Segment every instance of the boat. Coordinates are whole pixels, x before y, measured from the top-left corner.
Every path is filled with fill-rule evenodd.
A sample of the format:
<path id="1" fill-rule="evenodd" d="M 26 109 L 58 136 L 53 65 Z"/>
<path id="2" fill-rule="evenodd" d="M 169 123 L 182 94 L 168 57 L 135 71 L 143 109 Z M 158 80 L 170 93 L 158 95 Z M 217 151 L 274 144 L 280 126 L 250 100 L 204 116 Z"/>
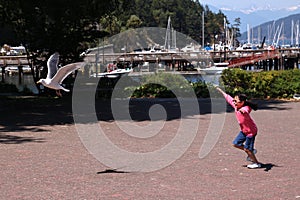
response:
<path id="1" fill-rule="evenodd" d="M 0 51 L 0 55 L 7 56 L 19 56 L 24 55 L 26 54 L 26 50 L 24 46 L 20 45 L 21 46 L 15 46 L 15 47 L 5 44 L 4 43 L 3 47 L 1 47 Z"/>
<path id="2" fill-rule="evenodd" d="M 228 67 L 229 63 L 227 62 L 223 62 L 219 63 L 214 63 L 214 65 L 210 67 L 204 68 L 197 68 L 198 72 L 211 75 L 218 74 L 220 74 L 224 71 L 222 70 L 228 69 Z"/>
<path id="3" fill-rule="evenodd" d="M 223 70 L 228 69 L 228 67 L 221 67 L 214 66 L 206 68 L 201 68 L 197 70 L 201 73 L 212 75 L 217 74 L 221 74 Z"/>
<path id="4" fill-rule="evenodd" d="M 5 67 L 5 73 L 9 74 L 10 75 L 16 74 L 19 73 L 19 68 L 20 70 L 19 66 L 7 66 L 9 67 Z M 26 66 L 22 66 L 21 70 L 23 71 L 20 71 L 24 74 L 30 74 L 31 72 L 31 67 L 27 65 Z"/>
<path id="5" fill-rule="evenodd" d="M 127 75 L 134 70 L 131 68 L 125 68 L 123 69 L 116 69 L 108 72 L 98 73 L 96 77 L 96 73 L 91 74 L 90 77 L 100 78 L 104 77 L 109 78 L 117 78 L 123 75 Z"/>
<path id="6" fill-rule="evenodd" d="M 299 100 L 300 100 L 300 94 L 294 94 L 293 97 L 294 99 Z"/>

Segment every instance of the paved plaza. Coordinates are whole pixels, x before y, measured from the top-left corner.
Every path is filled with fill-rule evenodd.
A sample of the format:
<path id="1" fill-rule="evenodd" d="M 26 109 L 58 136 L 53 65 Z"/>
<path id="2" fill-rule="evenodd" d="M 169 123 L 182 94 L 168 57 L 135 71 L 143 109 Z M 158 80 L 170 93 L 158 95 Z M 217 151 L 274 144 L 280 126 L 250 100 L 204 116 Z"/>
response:
<path id="1" fill-rule="evenodd" d="M 192 143 L 183 155 L 171 164 L 161 169 L 151 172 L 128 172 L 121 169 L 115 170 L 104 165 L 89 153 L 81 141 L 73 121 L 72 104 L 61 99 L 56 99 L 46 104 L 38 104 L 36 100 L 30 100 L 1 99 L 0 104 L 0 194 L 0 200 L 21 199 L 35 200 L 48 199 L 96 200 L 125 199 L 143 200 L 170 199 L 209 199 L 300 199 L 300 145 L 300 102 L 268 101 L 258 101 L 259 109 L 251 113 L 258 126 L 259 132 L 256 139 L 257 157 L 264 167 L 259 169 L 246 169 L 246 154 L 232 147 L 231 143 L 239 130 L 234 113 L 228 109 L 224 112 L 211 113 L 209 99 L 199 99 L 200 112 L 185 113 L 184 118 L 196 118 L 199 122 L 199 128 L 196 136 Z M 160 148 L 171 140 L 181 120 L 176 110 L 172 110 L 175 102 L 169 104 L 171 113 L 163 128 L 159 134 L 147 140 L 133 138 L 123 134 L 112 117 L 109 108 L 103 103 L 97 111 L 99 115 L 99 123 L 109 138 L 121 148 L 134 152 L 140 152 L 153 151 Z M 199 152 L 209 125 L 212 115 L 225 115 L 224 125 L 215 146 L 206 157 L 199 159 Z M 133 122 L 144 127 L 149 122 L 144 116 L 140 107 L 132 114 L 137 119 Z"/>

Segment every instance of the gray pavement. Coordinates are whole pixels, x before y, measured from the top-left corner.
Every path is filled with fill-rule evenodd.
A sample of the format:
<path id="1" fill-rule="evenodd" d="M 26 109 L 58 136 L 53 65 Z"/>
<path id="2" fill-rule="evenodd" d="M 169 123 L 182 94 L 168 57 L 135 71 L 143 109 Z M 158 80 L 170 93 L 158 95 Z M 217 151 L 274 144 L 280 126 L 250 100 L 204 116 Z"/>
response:
<path id="1" fill-rule="evenodd" d="M 153 172 L 136 172 L 116 171 L 104 165 L 89 153 L 79 138 L 73 122 L 71 104 L 55 98 L 51 103 L 44 105 L 28 100 L 24 101 L 6 100 L 0 101 L 1 110 L 0 121 L 0 199 L 73 199 L 161 199 L 300 199 L 300 163 L 299 159 L 300 107 L 300 102 L 260 101 L 260 110 L 251 113 L 258 126 L 259 132 L 256 140 L 257 158 L 264 164 L 262 169 L 246 169 L 246 154 L 230 146 L 239 129 L 234 114 L 228 108 L 225 118 L 225 123 L 220 136 L 211 152 L 201 160 L 198 155 L 212 115 L 224 115 L 224 112 L 210 113 L 208 100 L 198 100 L 203 107 L 198 114 L 194 112 L 184 118 L 199 118 L 199 129 L 195 138 L 183 156 L 164 168 Z M 178 114 L 174 111 L 159 134 L 147 140 L 133 138 L 124 134 L 117 126 L 105 104 L 101 104 L 97 111 L 100 117 L 99 123 L 109 138 L 121 148 L 134 152 L 140 152 L 153 151 L 167 144 L 172 138 L 180 121 Z M 148 122 L 146 117 L 135 115 L 136 119 L 135 123 L 144 127 Z M 134 110 L 140 113 L 144 105 Z"/>

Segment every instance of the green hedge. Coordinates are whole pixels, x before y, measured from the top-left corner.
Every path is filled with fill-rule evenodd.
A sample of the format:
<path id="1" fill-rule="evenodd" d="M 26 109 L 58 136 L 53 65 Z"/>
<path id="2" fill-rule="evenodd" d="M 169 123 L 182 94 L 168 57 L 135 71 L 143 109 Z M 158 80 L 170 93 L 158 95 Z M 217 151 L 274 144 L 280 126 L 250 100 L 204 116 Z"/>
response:
<path id="1" fill-rule="evenodd" d="M 228 69 L 223 71 L 220 80 L 225 87 L 226 92 L 232 95 L 239 93 L 243 93 L 252 98 L 292 98 L 294 94 L 300 93 L 300 70 L 296 69 L 292 70 L 254 72 L 237 69 Z M 217 93 L 215 89 L 213 89 L 211 84 L 207 84 L 201 81 L 194 83 L 188 82 L 183 76 L 166 73 L 159 73 L 143 77 L 141 86 L 133 86 L 125 88 L 123 92 L 124 97 L 131 97 L 140 98 L 144 97 L 149 98 L 172 98 L 177 96 L 184 97 L 188 97 L 192 89 L 198 98 L 203 98 L 214 97 Z M 104 79 L 98 83 L 98 97 L 105 98 L 110 98 L 113 89 L 118 80 L 113 81 Z M 18 92 L 18 90 L 14 84 L 6 84 L 0 83 L 0 93 L 14 92 Z M 132 80 L 128 77 L 127 82 Z M 176 90 L 176 96 L 174 93 Z"/>
<path id="2" fill-rule="evenodd" d="M 191 88 L 190 83 L 182 76 L 181 75 L 165 73 L 161 72 L 162 73 L 158 73 L 144 76 L 142 80 L 141 81 L 141 86 L 137 87 L 129 87 L 125 89 L 128 91 L 128 94 L 131 94 L 131 97 L 142 98 L 140 97 L 167 98 L 172 98 L 176 96 L 174 92 L 182 97 L 183 97 L 189 94 L 189 92 L 194 91 Z"/>
<path id="3" fill-rule="evenodd" d="M 247 71 L 239 69 L 228 69 L 223 71 L 220 80 L 225 87 L 226 92 L 232 95 L 239 93 L 243 93 L 252 98 L 292 98 L 295 93 L 300 93 L 300 70 L 296 69 L 292 70 L 272 71 L 263 71 L 259 72 Z M 183 96 L 188 89 L 192 87 L 197 97 L 206 98 L 215 96 L 216 94 L 214 89 L 212 89 L 212 85 L 200 81 L 195 83 L 190 83 L 186 84 L 188 80 L 183 80 L 182 76 L 165 73 L 158 74 L 145 76 L 140 87 L 135 87 L 125 88 L 129 95 L 129 96 L 138 98 L 145 97 L 154 97 L 165 98 L 176 97 L 172 91 L 182 91 Z M 160 84 L 156 84 L 156 82 L 164 82 L 173 86 L 168 88 Z"/>
<path id="4" fill-rule="evenodd" d="M 208 88 L 213 86 L 208 85 L 203 82 L 199 82 L 193 83 L 187 81 L 183 76 L 177 74 L 163 73 L 164 72 L 155 74 L 144 76 L 141 82 L 141 86 L 137 87 L 127 87 L 125 90 L 129 96 L 137 98 L 144 98 L 142 97 L 151 98 L 169 98 L 180 97 L 191 97 L 191 92 L 198 97 L 208 98 L 210 95 Z"/>
<path id="5" fill-rule="evenodd" d="M 4 83 L 0 82 L 0 93 L 18 93 L 19 91 L 17 87 L 13 84 Z"/>
<path id="6" fill-rule="evenodd" d="M 221 80 L 223 83 L 227 92 L 233 95 L 237 93 L 244 93 L 250 97 L 261 98 L 291 98 L 296 93 L 300 93 L 300 70 L 296 69 L 292 70 L 272 71 L 253 72 L 237 69 L 228 69 L 223 71 L 221 78 Z"/>

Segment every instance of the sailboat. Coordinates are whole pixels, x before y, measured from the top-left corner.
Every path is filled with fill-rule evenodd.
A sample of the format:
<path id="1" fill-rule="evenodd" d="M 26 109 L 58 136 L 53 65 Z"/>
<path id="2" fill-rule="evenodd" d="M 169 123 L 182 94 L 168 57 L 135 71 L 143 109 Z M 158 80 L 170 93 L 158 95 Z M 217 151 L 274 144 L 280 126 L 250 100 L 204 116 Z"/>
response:
<path id="1" fill-rule="evenodd" d="M 166 34 L 165 36 L 165 40 L 164 49 L 169 52 L 171 51 L 175 51 L 175 52 L 179 50 L 177 49 L 176 44 L 176 32 L 172 26 L 171 21 L 170 15 L 168 19 Z"/>
<path id="2" fill-rule="evenodd" d="M 219 63 L 213 63 L 215 64 L 209 67 L 203 68 L 197 68 L 198 72 L 205 74 L 211 75 L 215 75 L 220 74 L 224 71 L 222 70 L 228 69 L 229 62 L 221 62 Z M 203 16 L 202 19 L 202 36 L 204 39 L 204 18 Z M 224 28 L 226 31 L 227 32 L 227 26 L 225 22 L 226 22 L 225 17 L 224 19 Z M 202 45 L 204 48 L 204 40 L 202 41 Z M 204 16 L 204 12 L 201 14 Z M 229 33 L 225 33 L 227 34 Z M 227 40 L 227 37 L 226 38 Z M 226 42 L 227 44 L 227 41 Z M 225 45 L 226 47 L 226 44 Z"/>
<path id="3" fill-rule="evenodd" d="M 228 69 L 228 67 L 229 63 L 225 62 L 226 63 L 214 63 L 214 65 L 210 67 L 206 68 L 198 68 L 198 71 L 202 73 L 210 75 L 216 74 L 220 74 L 224 71 L 222 70 Z"/>
<path id="4" fill-rule="evenodd" d="M 127 75 L 134 70 L 131 68 L 117 68 L 117 66 L 113 63 L 109 63 L 106 68 L 107 68 L 106 71 L 107 72 L 99 73 L 96 75 L 96 73 L 94 73 L 90 76 L 92 77 L 96 77 L 100 78 L 104 77 L 109 78 L 117 78 L 123 75 Z"/>

